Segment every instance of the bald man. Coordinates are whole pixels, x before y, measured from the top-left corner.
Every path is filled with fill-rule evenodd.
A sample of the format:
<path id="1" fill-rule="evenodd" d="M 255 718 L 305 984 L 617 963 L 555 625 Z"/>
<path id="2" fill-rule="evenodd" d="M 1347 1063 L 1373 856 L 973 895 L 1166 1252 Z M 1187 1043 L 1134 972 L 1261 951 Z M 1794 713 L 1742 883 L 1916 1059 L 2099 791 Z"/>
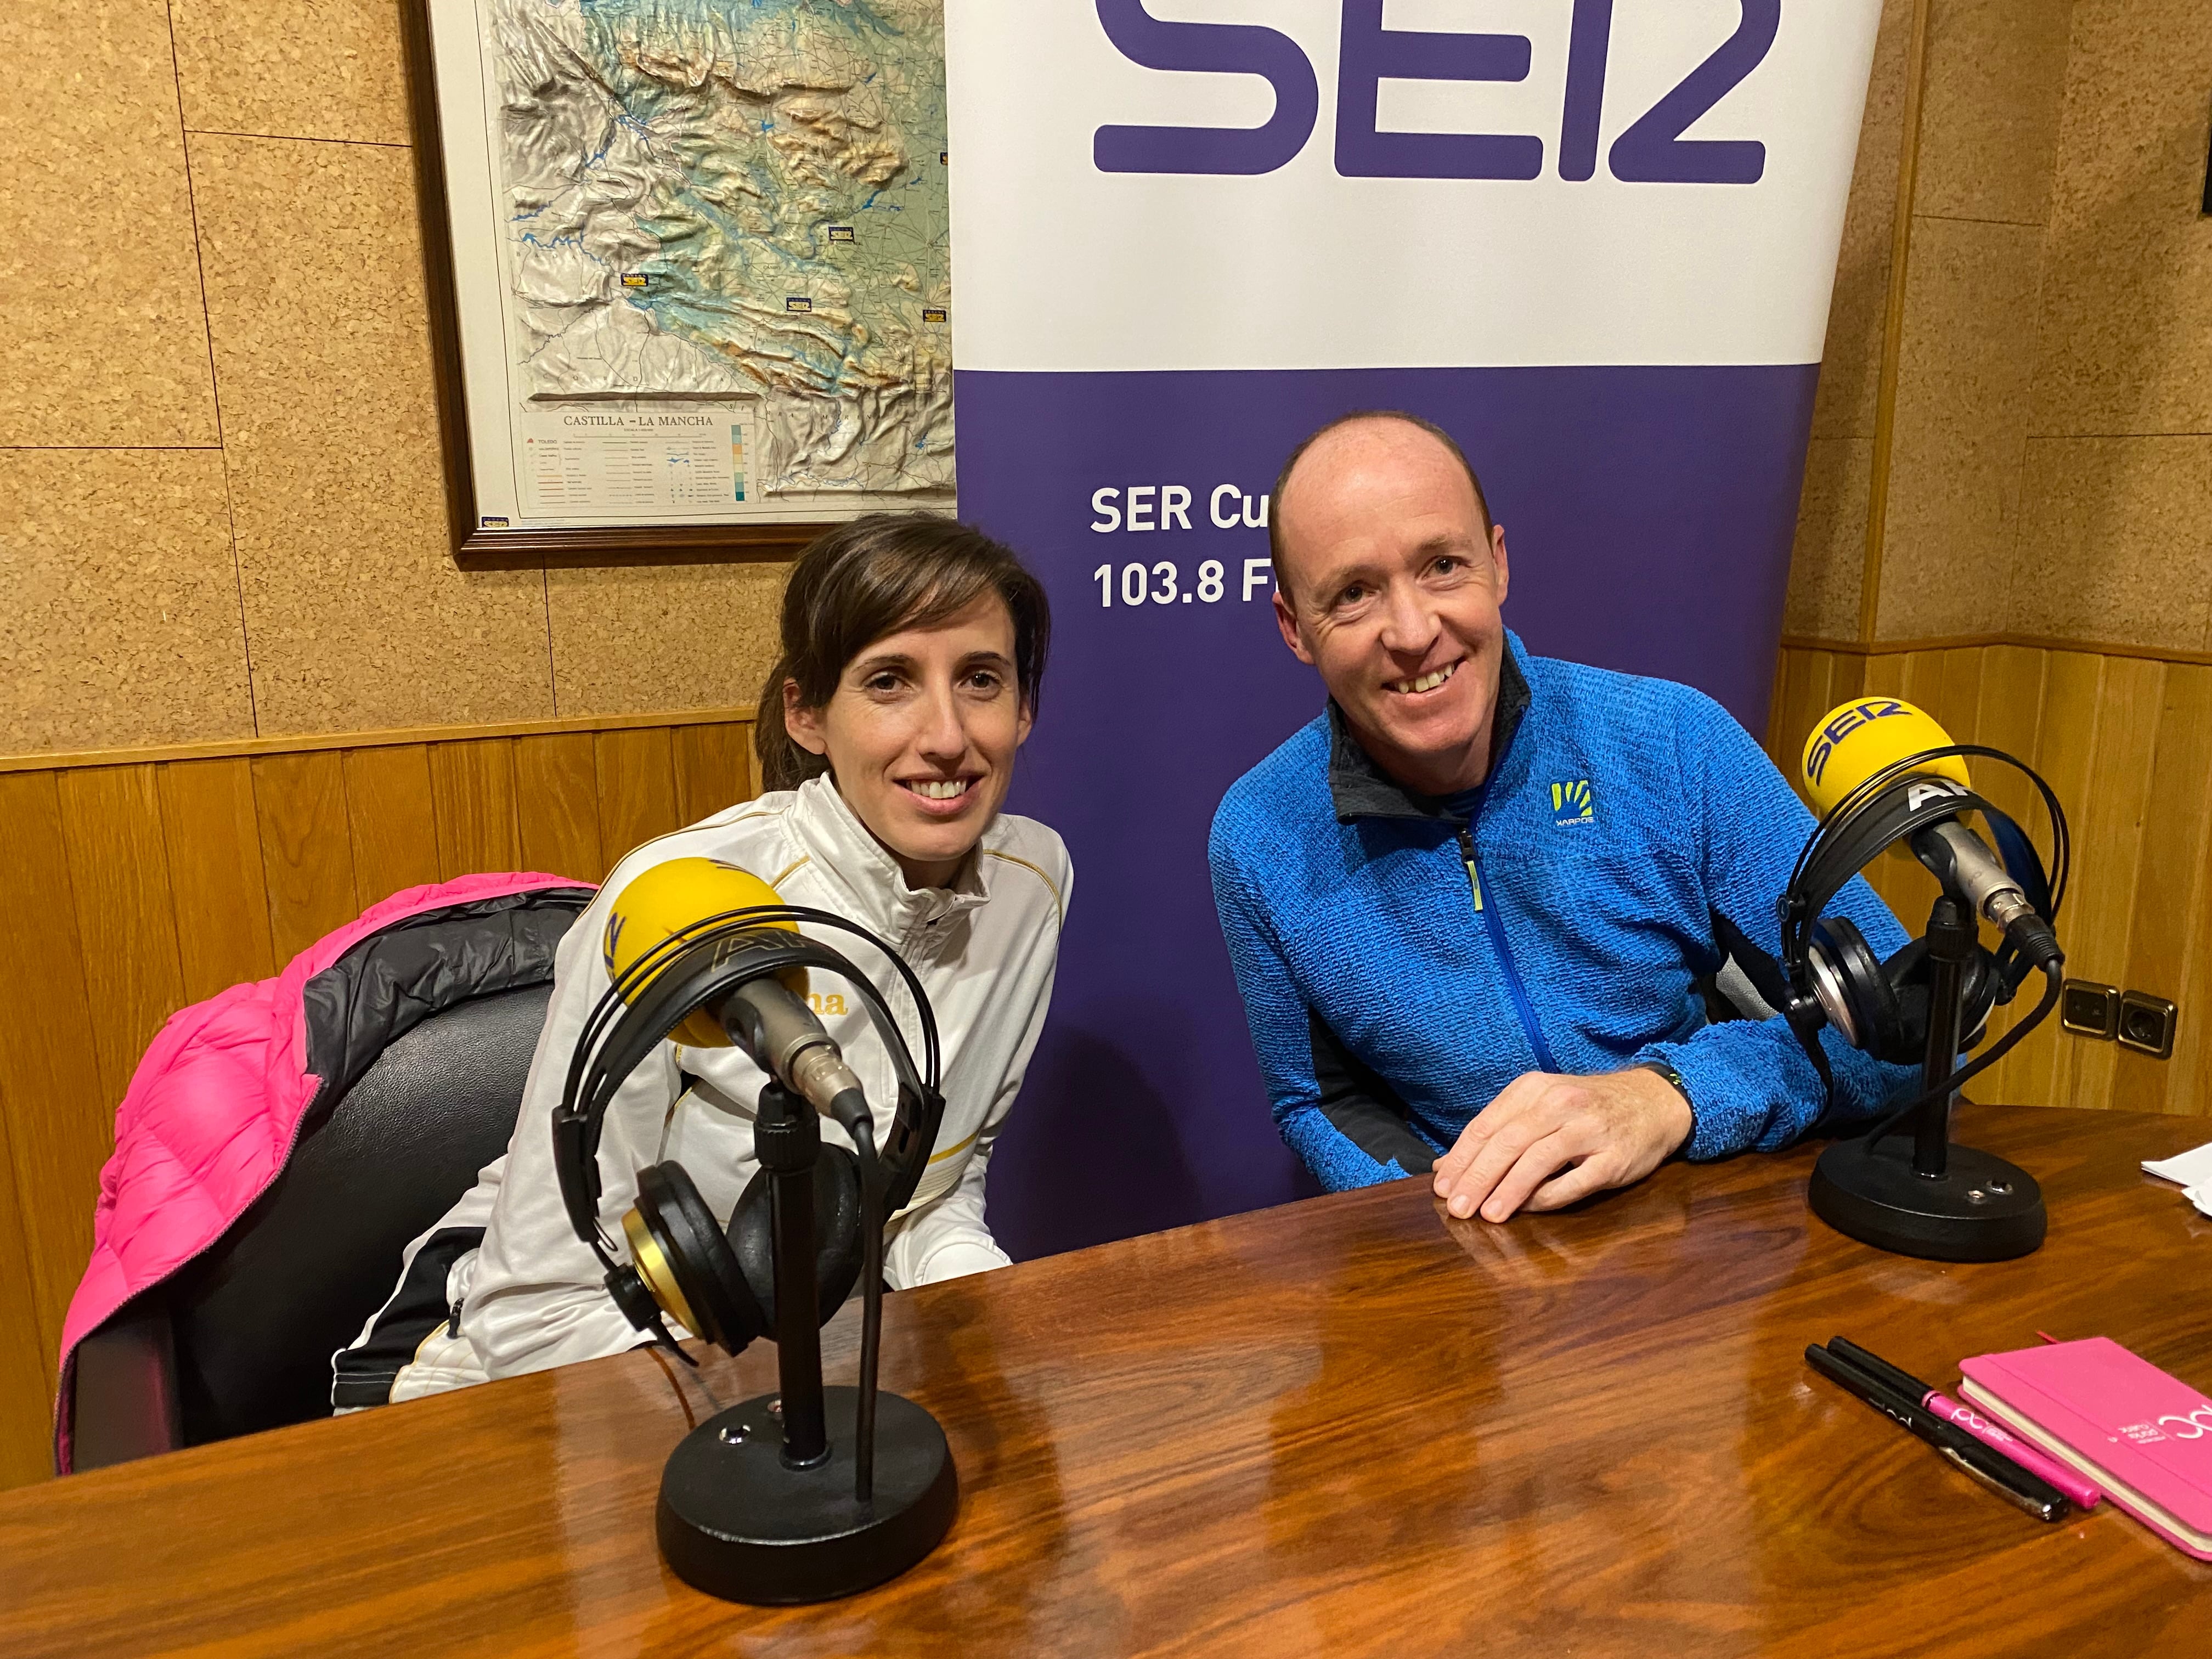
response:
<path id="1" fill-rule="evenodd" d="M 1783 1019 L 1700 995 L 1726 965 L 1779 951 L 1776 901 L 1814 822 L 1786 781 L 1727 712 L 1692 688 L 1532 656 L 1502 622 L 1510 574 L 1505 538 L 1462 451 L 1444 431 L 1412 415 L 1376 411 L 1333 422 L 1293 451 L 1274 488 L 1270 527 L 1281 637 L 1328 690 L 1328 708 L 1231 787 L 1217 811 L 1208 849 L 1217 905 L 1280 1133 L 1332 1190 L 1426 1173 L 1452 1214 L 1498 1222 L 1638 1181 L 1677 1152 L 1700 1159 L 1790 1144 L 1821 1116 L 1824 1087 Z M 1916 1074 L 1863 1056 L 1826 1032 L 1838 1120 L 1872 1115 Z M 1855 879 L 1834 903 L 1883 957 L 1905 945 L 1904 931 L 1865 883 Z M 1739 1004 L 1769 1013 L 1737 979 Z"/>

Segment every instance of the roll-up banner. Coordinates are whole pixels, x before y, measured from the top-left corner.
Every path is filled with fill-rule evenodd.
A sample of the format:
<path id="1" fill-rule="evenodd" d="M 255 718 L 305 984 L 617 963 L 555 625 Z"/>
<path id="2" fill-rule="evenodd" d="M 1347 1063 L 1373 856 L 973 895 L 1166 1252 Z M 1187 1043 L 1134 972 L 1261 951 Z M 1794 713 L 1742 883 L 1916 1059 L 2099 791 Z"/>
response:
<path id="1" fill-rule="evenodd" d="M 1324 706 L 1320 683 L 1285 649 L 1270 611 L 1267 497 L 1285 453 L 1316 425 L 1352 410 L 1403 408 L 1449 428 L 1475 464 L 1514 556 L 1507 620 L 1534 651 L 1694 684 L 1762 730 L 1820 357 L 1880 0 L 947 0 L 957 438 L 962 513 L 1022 551 L 1049 587 L 1056 634 L 1042 711 L 1010 805 L 1062 834 L 1079 872 L 1049 1023 L 990 1181 L 994 1231 L 1023 1257 L 1277 1202 L 1313 1188 L 1274 1131 L 1210 896 L 1205 842 L 1225 787 Z M 1422 999 L 1420 984 L 1377 982 L 1376 999 Z"/>

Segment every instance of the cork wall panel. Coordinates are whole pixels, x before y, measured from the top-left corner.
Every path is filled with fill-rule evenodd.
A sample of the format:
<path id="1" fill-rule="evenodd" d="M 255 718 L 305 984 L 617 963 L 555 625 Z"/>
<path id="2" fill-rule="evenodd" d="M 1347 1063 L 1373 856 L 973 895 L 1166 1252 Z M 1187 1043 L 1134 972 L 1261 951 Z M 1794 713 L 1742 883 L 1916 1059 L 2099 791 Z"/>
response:
<path id="1" fill-rule="evenodd" d="M 0 451 L 0 753 L 253 735 L 246 654 L 220 451 Z"/>
<path id="2" fill-rule="evenodd" d="M 552 570 L 547 576 L 554 679 L 561 715 L 596 715 L 751 702 L 776 654 L 777 613 L 787 567 L 777 563 L 698 564 Z"/>
<path id="3" fill-rule="evenodd" d="M 400 149 L 252 138 L 196 137 L 192 152 L 259 729 L 262 735 L 545 717 L 553 713 L 543 578 L 537 571 L 460 572 L 449 554 L 410 153 Z"/>
<path id="4" fill-rule="evenodd" d="M 2066 95 L 2045 258 L 2036 433 L 2039 435 L 2094 435 L 2212 431 L 2212 221 L 2201 214 L 2212 101 L 2212 35 L 2200 0 L 2080 0 L 2075 8 Z"/>
<path id="5" fill-rule="evenodd" d="M 1940 636 L 1990 630 L 1996 585 L 2009 565 L 2022 451 L 2029 417 L 2035 341 L 2021 320 L 2033 314 L 2041 238 L 2033 227 L 1916 217 L 1906 289 L 1875 634 L 1885 639 Z"/>
<path id="6" fill-rule="evenodd" d="M 177 75 L 186 126 L 219 132 L 404 144 L 410 139 L 398 0 L 171 0 Z"/>
<path id="7" fill-rule="evenodd" d="M 1929 44 L 1914 208 L 1917 214 L 2040 226 L 2045 222 L 2064 91 L 2072 0 L 1931 0 Z"/>
<path id="8" fill-rule="evenodd" d="M 1784 631 L 1847 639 L 1856 636 L 1868 524 L 1873 446 L 1871 438 L 1814 438 L 1809 444 L 1785 601 Z"/>
<path id="9" fill-rule="evenodd" d="M 2013 580 L 2013 629 L 2025 633 L 2194 650 L 2212 646 L 2212 436 L 2032 439 L 2027 445 Z"/>
<path id="10" fill-rule="evenodd" d="M 12 203 L 22 229 L 0 243 L 0 284 L 10 296 L 9 373 L 0 379 L 0 445 L 214 445 L 219 441 L 165 0 L 13 0 L 0 9 L 0 61 L 8 64 L 11 141 L 0 148 L 0 198 Z"/>
<path id="11" fill-rule="evenodd" d="M 1843 232 L 1811 431 L 1816 438 L 1873 437 L 1898 185 L 1913 0 L 1884 0 Z"/>

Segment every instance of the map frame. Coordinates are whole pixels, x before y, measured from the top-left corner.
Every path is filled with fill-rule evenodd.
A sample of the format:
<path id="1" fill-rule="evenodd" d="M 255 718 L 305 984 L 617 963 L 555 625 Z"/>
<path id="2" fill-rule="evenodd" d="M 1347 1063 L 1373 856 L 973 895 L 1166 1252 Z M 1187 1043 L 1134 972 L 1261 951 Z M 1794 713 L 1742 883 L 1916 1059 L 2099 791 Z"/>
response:
<path id="1" fill-rule="evenodd" d="M 425 283 L 425 308 L 430 337 L 451 548 L 458 566 L 478 569 L 787 560 L 832 525 L 887 507 L 882 495 L 870 495 L 848 507 L 827 505 L 818 495 L 802 514 L 708 521 L 649 521 L 557 526 L 488 520 L 477 477 L 478 422 L 468 365 L 507 349 L 504 337 L 488 343 L 490 329 L 469 314 L 465 252 L 457 248 L 457 223 L 474 240 L 497 235 L 489 224 L 459 220 L 450 155 L 454 141 L 477 137 L 456 125 L 476 123 L 478 110 L 449 111 L 441 95 L 441 72 L 482 76 L 485 63 L 481 46 L 472 62 L 442 65 L 436 54 L 434 13 L 458 0 L 399 0 Z M 957 497 L 947 491 L 918 492 L 908 504 L 921 509 L 955 512 Z M 505 380 L 474 393 L 475 401 L 512 395 Z"/>

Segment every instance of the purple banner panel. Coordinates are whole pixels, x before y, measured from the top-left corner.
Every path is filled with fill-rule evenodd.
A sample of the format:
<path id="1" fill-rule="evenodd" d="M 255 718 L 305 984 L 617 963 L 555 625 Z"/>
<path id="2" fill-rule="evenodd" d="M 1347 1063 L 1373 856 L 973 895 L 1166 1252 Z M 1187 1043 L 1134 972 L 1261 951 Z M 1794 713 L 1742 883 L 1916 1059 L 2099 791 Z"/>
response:
<path id="1" fill-rule="evenodd" d="M 1283 1201 L 1316 1189 L 1275 1133 L 1212 908 L 1204 849 L 1214 809 L 1229 784 L 1323 707 L 1319 680 L 1283 646 L 1271 612 L 1261 505 L 1289 447 L 1328 418 L 1363 408 L 1405 408 L 1453 431 L 1480 472 L 1512 560 L 1506 619 L 1534 651 L 1697 684 L 1761 732 L 1769 695 L 1817 367 L 1802 366 L 957 374 L 963 514 L 1016 547 L 1048 586 L 1056 629 L 1042 707 L 1009 805 L 1065 836 L 1079 877 L 1049 1024 L 990 1176 L 991 1225 L 1008 1251 L 1022 1260 Z M 1419 984 L 1376 984 L 1376 997 L 1421 998 Z"/>

